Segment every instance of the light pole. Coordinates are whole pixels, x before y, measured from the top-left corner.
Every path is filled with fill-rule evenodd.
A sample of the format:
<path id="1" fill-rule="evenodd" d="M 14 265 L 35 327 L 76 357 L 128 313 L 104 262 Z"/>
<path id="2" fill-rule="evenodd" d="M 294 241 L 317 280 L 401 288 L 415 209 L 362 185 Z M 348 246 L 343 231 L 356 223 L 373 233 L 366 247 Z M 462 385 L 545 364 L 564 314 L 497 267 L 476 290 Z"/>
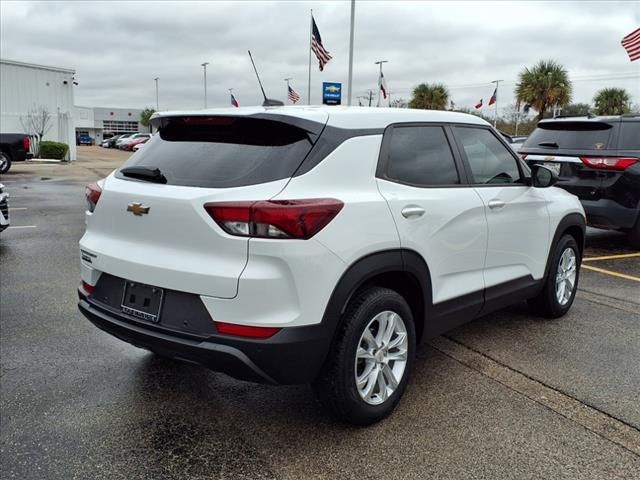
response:
<path id="1" fill-rule="evenodd" d="M 379 65 L 379 72 L 380 70 L 378 82 L 379 83 L 378 88 L 378 94 L 377 107 L 381 106 L 380 105 L 380 96 L 379 92 L 381 88 L 381 84 L 380 84 L 382 77 L 382 64 L 384 63 L 388 63 L 388 61 L 386 60 L 380 60 L 373 63 Z"/>
<path id="2" fill-rule="evenodd" d="M 206 68 L 209 63 L 210 62 L 205 62 L 200 65 L 203 67 L 204 81 L 204 107 L 206 110 L 207 106 L 207 85 Z"/>
<path id="3" fill-rule="evenodd" d="M 159 111 L 159 94 L 158 85 L 159 77 L 155 77 L 154 79 L 155 83 L 156 93 L 156 111 Z"/>
<path id="4" fill-rule="evenodd" d="M 349 56 L 348 79 L 347 106 L 351 106 L 352 102 L 352 90 L 353 68 L 354 35 L 355 9 L 355 0 L 351 0 L 350 30 Z"/>

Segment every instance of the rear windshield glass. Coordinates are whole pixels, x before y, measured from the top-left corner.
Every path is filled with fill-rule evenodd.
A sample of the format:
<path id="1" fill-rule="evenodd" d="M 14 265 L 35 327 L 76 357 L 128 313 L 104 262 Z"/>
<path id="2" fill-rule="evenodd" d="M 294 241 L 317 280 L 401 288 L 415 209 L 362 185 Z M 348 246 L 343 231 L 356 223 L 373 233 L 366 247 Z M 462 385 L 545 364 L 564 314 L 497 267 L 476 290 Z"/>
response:
<path id="1" fill-rule="evenodd" d="M 146 145 L 129 159 L 122 167 L 143 167 L 158 168 L 167 180 L 167 184 L 173 185 L 218 188 L 252 185 L 291 177 L 309 152 L 313 145 L 308 133 L 301 128 L 273 120 L 237 117 L 175 117 L 167 120 Z M 118 178 L 127 179 L 122 174 L 118 173 Z"/>
<path id="2" fill-rule="evenodd" d="M 620 125 L 620 131 L 618 145 L 619 150 L 640 150 L 640 122 L 623 121 Z"/>
<path id="3" fill-rule="evenodd" d="M 599 122 L 576 122 L 562 121 L 560 122 L 548 122 L 540 123 L 524 144 L 524 147 L 534 148 L 557 149 L 573 149 L 600 150 L 609 148 L 609 139 L 613 128 L 610 124 Z"/>

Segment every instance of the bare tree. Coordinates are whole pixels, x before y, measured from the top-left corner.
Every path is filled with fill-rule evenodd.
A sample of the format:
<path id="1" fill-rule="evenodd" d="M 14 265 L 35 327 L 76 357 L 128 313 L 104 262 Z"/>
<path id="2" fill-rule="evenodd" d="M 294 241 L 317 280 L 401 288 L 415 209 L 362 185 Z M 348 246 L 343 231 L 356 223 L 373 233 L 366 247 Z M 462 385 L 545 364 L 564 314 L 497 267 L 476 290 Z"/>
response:
<path id="1" fill-rule="evenodd" d="M 44 136 L 52 128 L 52 122 L 51 115 L 46 106 L 42 105 L 28 111 L 26 118 L 21 116 L 20 119 L 21 123 L 26 134 L 30 135 L 35 140 L 34 151 L 33 153 L 37 156 L 38 154 L 40 142 Z"/>

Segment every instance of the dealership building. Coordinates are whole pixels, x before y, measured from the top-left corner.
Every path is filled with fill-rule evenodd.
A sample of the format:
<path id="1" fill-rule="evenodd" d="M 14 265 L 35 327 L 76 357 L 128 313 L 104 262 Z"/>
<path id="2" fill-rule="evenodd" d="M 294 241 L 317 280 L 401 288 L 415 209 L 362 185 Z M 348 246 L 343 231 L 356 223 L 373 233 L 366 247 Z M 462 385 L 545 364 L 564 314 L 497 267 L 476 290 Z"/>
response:
<path id="1" fill-rule="evenodd" d="M 27 133 L 23 124 L 33 110 L 47 111 L 49 116 L 48 129 L 42 139 L 62 142 L 69 145 L 69 159 L 76 159 L 75 131 L 73 123 L 74 99 L 74 78 L 75 70 L 0 59 L 0 133 Z"/>
<path id="2" fill-rule="evenodd" d="M 114 108 L 94 107 L 86 107 L 74 106 L 73 118 L 76 135 L 87 134 L 94 139 L 96 144 L 99 144 L 104 138 L 108 138 L 114 135 L 139 132 L 149 132 L 149 128 L 144 126 L 140 122 L 141 109 Z"/>

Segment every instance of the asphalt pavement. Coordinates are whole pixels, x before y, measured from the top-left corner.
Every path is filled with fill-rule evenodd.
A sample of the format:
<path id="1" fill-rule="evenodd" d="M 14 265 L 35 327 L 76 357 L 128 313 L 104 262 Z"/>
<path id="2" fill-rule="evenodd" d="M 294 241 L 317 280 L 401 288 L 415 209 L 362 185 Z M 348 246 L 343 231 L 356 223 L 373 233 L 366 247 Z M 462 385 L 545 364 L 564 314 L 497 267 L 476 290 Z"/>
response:
<path id="1" fill-rule="evenodd" d="M 12 226 L 0 235 L 0 477 L 4 479 L 230 479 L 382 478 L 493 479 L 631 479 L 640 477 L 640 255 L 625 246 L 623 235 L 589 229 L 586 256 L 578 295 L 570 314 L 553 322 L 533 317 L 524 303 L 475 321 L 421 346 L 414 374 L 399 408 L 390 418 L 370 428 L 356 428 L 337 422 L 323 411 L 308 386 L 275 387 L 239 381 L 197 366 L 162 359 L 124 343 L 96 329 L 77 312 L 76 288 L 79 281 L 78 241 L 84 231 L 84 185 L 108 173 L 122 157 L 96 158 L 95 150 L 81 149 L 81 160 L 73 165 L 17 165 L 0 180 L 11 194 Z"/>

